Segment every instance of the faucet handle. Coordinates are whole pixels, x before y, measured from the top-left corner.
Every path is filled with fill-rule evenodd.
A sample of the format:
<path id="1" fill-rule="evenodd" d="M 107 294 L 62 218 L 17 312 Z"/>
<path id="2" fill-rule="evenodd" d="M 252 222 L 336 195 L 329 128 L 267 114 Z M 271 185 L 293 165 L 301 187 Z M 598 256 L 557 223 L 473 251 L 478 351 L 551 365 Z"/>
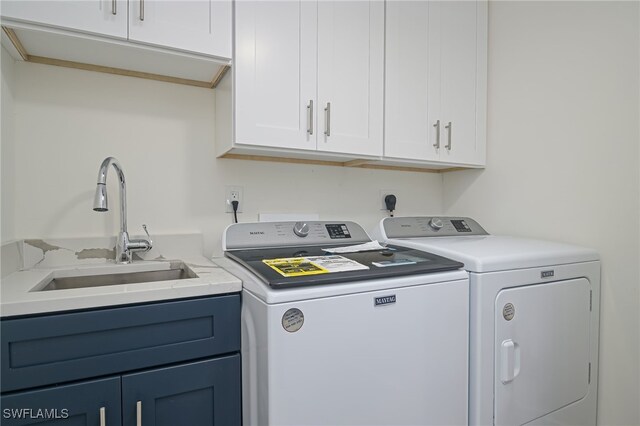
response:
<path id="1" fill-rule="evenodd" d="M 125 245 L 125 251 L 148 251 L 152 249 L 153 243 L 147 229 L 147 225 L 142 225 L 144 230 L 146 234 L 149 239 L 148 240 L 142 239 L 132 239 L 127 241 Z"/>
<path id="2" fill-rule="evenodd" d="M 142 225 L 142 226 L 148 238 L 150 248 L 152 246 L 153 242 L 147 229 L 147 225 L 145 224 Z"/>

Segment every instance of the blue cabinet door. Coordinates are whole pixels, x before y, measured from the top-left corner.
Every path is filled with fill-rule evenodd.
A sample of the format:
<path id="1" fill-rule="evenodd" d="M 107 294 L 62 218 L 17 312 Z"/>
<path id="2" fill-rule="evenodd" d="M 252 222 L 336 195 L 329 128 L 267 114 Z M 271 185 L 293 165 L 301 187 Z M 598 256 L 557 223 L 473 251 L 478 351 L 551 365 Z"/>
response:
<path id="1" fill-rule="evenodd" d="M 4 426 L 20 426 L 27 425 L 50 426 L 97 426 L 101 424 L 101 416 L 104 416 L 104 424 L 111 426 L 121 425 L 121 406 L 120 377 L 98 380 L 17 393 L 1 396 L 2 416 L 0 423 Z"/>
<path id="2" fill-rule="evenodd" d="M 179 425 L 198 426 L 235 426 L 241 424 L 241 380 L 240 355 L 236 354 L 228 356 L 132 374 L 122 376 L 123 425 L 128 426 L 136 426 L 140 416 L 142 426 L 175 426 Z"/>

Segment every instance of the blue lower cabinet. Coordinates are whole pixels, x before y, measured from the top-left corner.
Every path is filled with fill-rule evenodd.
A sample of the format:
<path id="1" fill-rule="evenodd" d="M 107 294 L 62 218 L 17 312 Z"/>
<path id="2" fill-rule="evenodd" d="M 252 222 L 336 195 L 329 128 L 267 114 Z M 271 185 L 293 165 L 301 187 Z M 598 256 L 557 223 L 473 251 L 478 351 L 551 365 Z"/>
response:
<path id="1" fill-rule="evenodd" d="M 206 298 L 76 312 L 0 320 L 0 402 L 2 426 L 36 425 L 41 426 L 237 426 L 241 424 L 240 298 L 238 294 Z"/>
<path id="2" fill-rule="evenodd" d="M 236 354 L 209 360 L 195 362 L 122 376 L 123 426 L 137 426 L 140 419 L 143 426 L 236 426 L 241 424 L 241 378 L 240 355 Z"/>
<path id="3" fill-rule="evenodd" d="M 120 376 L 104 379 L 96 380 L 23 392 L 1 396 L 2 416 L 0 423 L 4 426 L 21 426 L 25 425 L 52 426 L 96 426 L 101 425 L 101 415 L 105 424 L 111 426 L 121 425 L 121 387 Z"/>

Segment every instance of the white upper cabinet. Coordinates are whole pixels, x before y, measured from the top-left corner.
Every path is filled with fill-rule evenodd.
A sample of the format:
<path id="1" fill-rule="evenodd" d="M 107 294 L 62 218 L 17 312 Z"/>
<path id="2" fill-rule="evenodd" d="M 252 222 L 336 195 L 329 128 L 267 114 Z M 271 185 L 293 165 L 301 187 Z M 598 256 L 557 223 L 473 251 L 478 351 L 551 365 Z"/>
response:
<path id="1" fill-rule="evenodd" d="M 384 4 L 380 1 L 319 1 L 318 6 L 318 107 L 320 128 L 317 150 L 364 155 L 382 155 L 383 137 L 384 38 Z"/>
<path id="2" fill-rule="evenodd" d="M 127 0 L 95 0 L 73 1 L 56 1 L 46 0 L 42 1 L 32 0 L 2 0 L 1 11 L 3 18 L 8 18 L 28 23 L 43 24 L 90 33 L 125 39 L 127 38 Z"/>
<path id="3" fill-rule="evenodd" d="M 483 1 L 462 1 L 440 2 L 412 1 L 388 1 L 387 6 L 386 51 L 386 104 L 385 157 L 415 161 L 425 161 L 467 165 L 485 165 L 486 106 L 487 4 Z"/>
<path id="4" fill-rule="evenodd" d="M 103 36 L 98 42 L 111 42 L 115 46 L 117 39 L 173 50 L 180 50 L 189 54 L 204 55 L 228 60 L 231 56 L 232 0 L 44 0 L 2 0 L 2 24 L 17 30 L 37 31 L 39 26 L 42 33 L 52 33 L 51 29 L 65 30 L 77 38 L 83 37 L 87 40 L 92 40 L 87 35 Z M 56 41 L 45 36 L 45 43 L 53 45 Z"/>
<path id="5" fill-rule="evenodd" d="M 153 45 L 166 47 L 226 58 L 231 58 L 231 41 L 232 7 L 230 1 L 210 0 L 129 0 L 129 40 Z"/>
<path id="6" fill-rule="evenodd" d="M 322 152 L 328 155 L 343 154 L 354 156 L 382 156 L 383 128 L 384 15 L 384 3 L 380 1 L 248 1 L 238 0 L 235 4 L 234 98 L 235 118 L 235 139 L 230 145 L 225 141 L 225 152 L 239 145 Z"/>
<path id="7" fill-rule="evenodd" d="M 237 1 L 235 13 L 236 18 L 235 37 L 236 47 L 234 60 L 235 84 L 235 98 L 236 142 L 243 144 L 306 150 L 316 150 L 317 131 L 315 132 L 317 57 L 317 4 L 306 0 L 296 1 L 264 2 L 256 1 Z"/>

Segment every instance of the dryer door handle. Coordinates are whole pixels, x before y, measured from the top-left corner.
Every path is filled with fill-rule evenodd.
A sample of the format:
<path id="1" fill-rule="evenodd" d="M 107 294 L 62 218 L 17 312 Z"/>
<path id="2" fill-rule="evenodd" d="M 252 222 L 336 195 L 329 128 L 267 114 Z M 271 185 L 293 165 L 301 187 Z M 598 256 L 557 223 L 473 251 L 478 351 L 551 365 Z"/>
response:
<path id="1" fill-rule="evenodd" d="M 510 339 L 503 341 L 501 345 L 500 362 L 501 363 L 500 370 L 500 379 L 503 384 L 506 384 L 514 380 L 520 371 L 520 347 L 517 343 Z"/>

